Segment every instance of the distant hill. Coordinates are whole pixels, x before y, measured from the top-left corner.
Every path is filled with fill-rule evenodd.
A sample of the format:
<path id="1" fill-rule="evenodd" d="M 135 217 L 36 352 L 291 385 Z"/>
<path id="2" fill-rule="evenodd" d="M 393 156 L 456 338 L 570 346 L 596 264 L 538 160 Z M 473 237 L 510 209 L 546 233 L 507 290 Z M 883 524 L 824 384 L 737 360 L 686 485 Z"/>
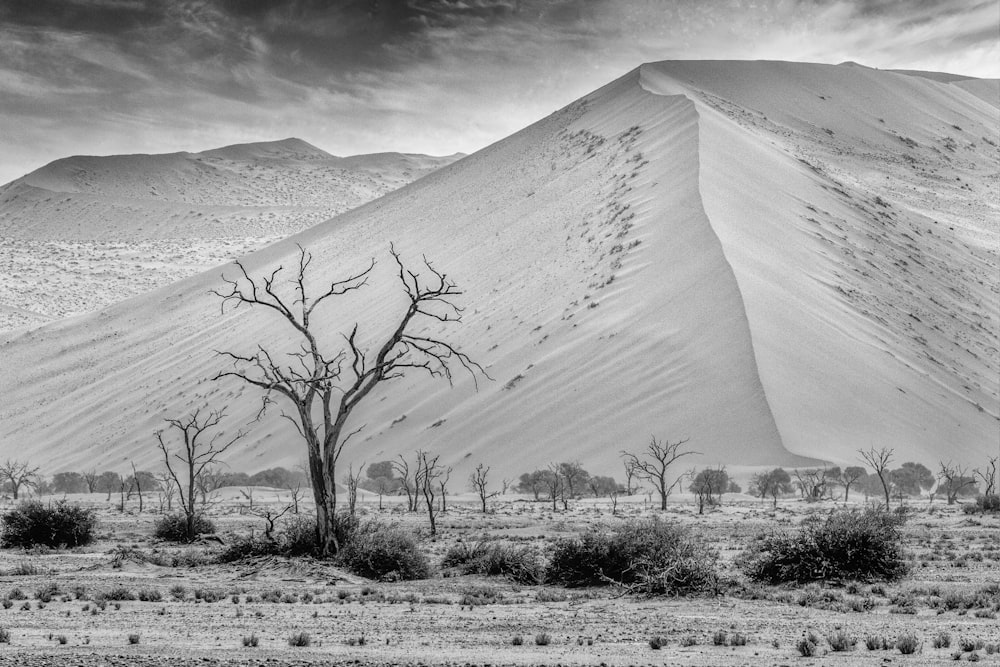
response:
<path id="1" fill-rule="evenodd" d="M 297 138 L 280 141 L 242 144 L 196 153 L 177 153 L 161 155 L 77 156 L 58 160 L 0 188 L 0 242 L 13 258 L 7 266 L 0 266 L 0 330 L 92 310 L 192 274 L 306 228 L 387 193 L 460 158 L 388 153 L 337 158 Z"/>
<path id="2" fill-rule="evenodd" d="M 854 466 L 859 447 L 893 447 L 895 462 L 982 464 L 995 454 L 1000 430 L 1000 202 L 996 197 L 996 107 L 955 83 L 850 65 L 707 61 L 652 63 L 641 67 L 508 138 L 367 204 L 242 258 L 254 276 L 295 264 L 299 243 L 315 254 L 313 285 L 321 285 L 378 260 L 368 286 L 312 314 L 321 345 L 336 350 L 356 322 L 361 346 L 375 346 L 405 306 L 388 246 L 391 241 L 414 270 L 424 254 L 463 289 L 464 324 L 428 323 L 425 332 L 451 331 L 451 342 L 483 364 L 494 382 L 456 374 L 454 384 L 415 372 L 380 388 L 348 426 L 363 429 L 345 449 L 341 465 L 387 459 L 423 448 L 439 454 L 460 481 L 480 462 L 499 480 L 558 461 L 579 460 L 593 473 L 621 477 L 621 449 L 638 450 L 651 438 L 690 439 L 685 465 L 790 466 L 823 460 Z M 234 382 L 209 380 L 226 364 L 214 350 L 250 353 L 258 343 L 293 354 L 297 348 L 277 317 L 243 308 L 221 312 L 218 298 L 209 293 L 232 268 L 219 267 L 101 311 L 0 340 L 0 457 L 17 456 L 60 469 L 159 465 L 150 436 L 164 420 L 202 406 L 229 407 L 229 431 L 248 423 L 249 436 L 228 461 L 239 471 L 301 462 L 304 450 L 294 429 L 276 408 L 256 422 L 262 393 Z"/>

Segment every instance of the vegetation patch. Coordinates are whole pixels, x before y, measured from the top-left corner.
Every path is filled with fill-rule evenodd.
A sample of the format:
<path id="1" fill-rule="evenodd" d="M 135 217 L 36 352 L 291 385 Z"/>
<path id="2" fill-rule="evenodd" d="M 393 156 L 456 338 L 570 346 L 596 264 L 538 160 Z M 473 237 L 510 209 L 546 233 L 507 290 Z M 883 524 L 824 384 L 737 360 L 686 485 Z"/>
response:
<path id="1" fill-rule="evenodd" d="M 94 511 L 60 501 L 46 505 L 38 501 L 28 501 L 21 504 L 2 515 L 2 534 L 0 534 L 0 544 L 4 547 L 30 547 L 41 545 L 55 548 L 60 547 L 75 547 L 90 544 L 97 521 Z"/>
<path id="2" fill-rule="evenodd" d="M 762 537 L 747 550 L 742 563 L 743 570 L 751 579 L 773 584 L 792 582 L 799 583 L 830 580 L 891 581 L 901 578 L 907 571 L 902 544 L 901 526 L 904 520 L 902 515 L 873 509 L 835 511 L 824 517 L 808 517 L 796 533 L 773 533 Z"/>

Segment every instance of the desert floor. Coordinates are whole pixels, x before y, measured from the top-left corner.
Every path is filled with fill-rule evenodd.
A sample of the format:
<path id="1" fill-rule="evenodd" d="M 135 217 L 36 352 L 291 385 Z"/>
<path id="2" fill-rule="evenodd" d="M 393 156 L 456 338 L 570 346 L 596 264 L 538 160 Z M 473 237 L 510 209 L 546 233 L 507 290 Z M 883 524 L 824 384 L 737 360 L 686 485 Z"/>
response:
<path id="1" fill-rule="evenodd" d="M 860 583 L 834 586 L 756 587 L 746 583 L 734 562 L 757 532 L 797 525 L 808 513 L 829 511 L 835 504 L 783 501 L 775 508 L 743 495 L 726 499 L 726 504 L 699 517 L 690 498 L 676 498 L 664 517 L 688 525 L 719 552 L 723 573 L 737 581 L 718 597 L 658 599 L 625 596 L 615 590 L 516 585 L 505 580 L 438 571 L 434 578 L 418 582 L 382 583 L 366 581 L 319 561 L 263 558 L 226 566 L 206 562 L 218 545 L 174 546 L 152 538 L 155 512 L 138 513 L 134 501 L 123 514 L 101 494 L 72 497 L 100 509 L 99 539 L 89 547 L 67 551 L 0 550 L 0 596 L 10 601 L 0 611 L 0 625 L 10 633 L 10 643 L 0 644 L 1 665 L 691 665 L 878 664 L 935 665 L 959 659 L 1000 665 L 1000 626 L 996 618 L 1000 597 L 995 590 L 985 606 L 965 607 L 971 593 L 1000 580 L 1000 518 L 964 514 L 958 506 L 918 502 L 904 532 L 913 570 L 903 581 L 882 586 Z M 568 511 L 553 512 L 550 503 L 503 498 L 491 501 L 488 515 L 481 514 L 470 496 L 454 498 L 433 539 L 426 534 L 426 518 L 393 504 L 379 512 L 376 500 L 364 499 L 358 511 L 413 527 L 436 565 L 451 544 L 490 536 L 536 544 L 542 551 L 555 540 L 625 516 L 657 514 L 643 497 L 623 498 L 614 517 L 608 499 L 574 501 Z M 221 539 L 263 528 L 263 520 L 241 512 L 235 489 L 212 509 Z M 891 643 L 908 632 L 917 635 L 921 647 L 913 654 L 865 648 L 866 636 L 884 637 Z M 93 598 L 123 586 L 148 601 L 106 601 L 103 610 Z M 825 638 L 839 629 L 859 640 L 854 650 L 834 652 Z M 809 631 L 821 638 L 816 656 L 802 658 L 795 646 Z M 715 645 L 718 632 L 745 635 L 746 645 Z M 155 554 L 189 562 L 179 567 L 154 565 L 145 558 Z M 301 631 L 313 639 L 309 647 L 291 647 L 288 638 Z M 281 502 L 275 492 L 260 489 L 254 502 Z M 37 596 L 49 583 L 59 588 L 47 604 Z M 935 647 L 935 636 L 950 634 L 950 647 Z M 664 636 L 667 644 L 654 651 L 649 639 Z M 962 642 L 981 646 L 975 653 L 960 650 Z M 550 644 L 536 645 L 536 635 L 548 633 Z M 243 645 L 252 634 L 260 640 L 256 648 Z"/>

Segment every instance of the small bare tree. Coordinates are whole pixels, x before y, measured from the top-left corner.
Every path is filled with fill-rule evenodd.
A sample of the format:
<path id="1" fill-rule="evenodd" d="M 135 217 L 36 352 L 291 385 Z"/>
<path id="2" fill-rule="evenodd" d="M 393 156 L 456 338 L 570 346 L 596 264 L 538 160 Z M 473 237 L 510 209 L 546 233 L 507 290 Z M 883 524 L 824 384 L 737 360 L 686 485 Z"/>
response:
<path id="1" fill-rule="evenodd" d="M 822 499 L 826 490 L 829 480 L 827 476 L 827 469 L 795 469 L 793 472 L 796 478 L 796 485 L 798 486 L 803 498 L 809 502 L 815 502 Z"/>
<path id="2" fill-rule="evenodd" d="M 167 512 L 172 512 L 172 505 L 175 492 L 175 487 L 169 473 L 163 472 L 158 475 L 157 479 L 159 483 L 159 489 L 158 493 L 160 509 L 161 513 L 164 509 L 164 505 Z"/>
<path id="3" fill-rule="evenodd" d="M 203 415 L 200 408 L 185 417 L 166 419 L 167 428 L 178 432 L 181 439 L 181 447 L 172 454 L 164 437 L 164 430 L 157 431 L 155 435 L 160 449 L 163 455 L 170 481 L 176 488 L 181 506 L 186 518 L 186 538 L 191 541 L 196 537 L 195 524 L 197 514 L 196 503 L 196 490 L 199 478 L 209 466 L 213 465 L 220 456 L 246 434 L 240 430 L 231 439 L 223 440 L 221 431 L 210 435 L 211 431 L 217 428 L 225 415 L 225 409 L 211 411 Z M 171 460 L 173 458 L 180 463 L 180 470 L 187 476 L 183 481 Z"/>
<path id="4" fill-rule="evenodd" d="M 133 472 L 132 478 L 136 493 L 137 493 L 139 501 L 139 513 L 141 514 L 144 508 L 143 491 L 140 477 L 133 461 L 129 461 Z"/>
<path id="5" fill-rule="evenodd" d="M 446 468 L 442 468 L 442 472 L 438 477 L 438 483 L 440 491 L 440 510 L 443 514 L 446 510 L 447 485 L 450 479 L 450 476 L 453 470 L 450 466 Z"/>
<path id="6" fill-rule="evenodd" d="M 648 481 L 653 484 L 660 497 L 660 511 L 666 510 L 668 496 L 685 477 L 679 474 L 673 481 L 669 482 L 668 473 L 669 467 L 678 459 L 684 456 L 699 453 L 691 450 L 681 450 L 682 446 L 688 442 L 689 438 L 680 440 L 675 443 L 659 440 L 653 436 L 645 451 L 638 455 L 625 451 L 620 452 L 626 463 L 626 470 L 631 467 L 633 476 Z"/>
<path id="7" fill-rule="evenodd" d="M 984 486 L 983 493 L 987 496 L 993 495 L 996 491 L 997 475 L 998 457 L 993 457 L 988 459 L 986 467 L 982 470 L 977 468 L 973 470 L 974 475 L 982 480 Z"/>
<path id="8" fill-rule="evenodd" d="M 633 483 L 635 476 L 636 469 L 633 461 L 627 458 L 623 462 L 626 481 L 626 495 L 632 496 L 634 491 Z"/>
<path id="9" fill-rule="evenodd" d="M 488 492 L 488 475 L 491 468 L 480 463 L 470 477 L 470 483 L 473 489 L 477 494 L 481 503 L 481 510 L 483 514 L 487 514 L 487 499 L 498 496 L 497 492 Z"/>
<path id="10" fill-rule="evenodd" d="M 865 468 L 858 466 L 849 466 L 842 471 L 837 483 L 844 487 L 845 491 L 844 502 L 847 503 L 850 489 L 852 485 L 856 483 L 860 479 L 867 475 Z"/>
<path id="11" fill-rule="evenodd" d="M 334 526 L 337 498 L 335 491 L 336 467 L 344 447 L 361 428 L 348 429 L 348 421 L 359 404 L 381 383 L 403 376 L 406 371 L 415 370 L 452 380 L 452 365 L 459 365 L 475 377 L 477 372 L 488 377 L 481 366 L 444 339 L 417 333 L 427 321 L 460 323 L 463 311 L 452 300 L 462 293 L 453 282 L 424 258 L 429 280 L 405 267 L 399 255 L 391 245 L 390 250 L 398 268 L 398 276 L 409 302 L 397 324 L 372 355 L 357 342 L 357 324 L 344 338 L 347 347 L 331 353 L 322 349 L 310 318 L 324 301 L 364 288 L 374 266 L 374 259 L 366 269 L 330 283 L 316 296 L 311 296 L 305 284 L 313 256 L 300 246 L 298 266 L 292 281 L 292 295 L 283 295 L 278 283 L 281 266 L 268 275 L 252 278 L 242 263 L 236 261 L 237 278 L 223 278 L 227 288 L 215 294 L 222 299 L 222 305 L 259 307 L 273 312 L 292 328 L 300 342 L 298 350 L 279 355 L 260 346 L 252 353 L 220 352 L 233 361 L 233 369 L 219 373 L 216 378 L 232 376 L 265 391 L 264 408 L 276 392 L 294 409 L 293 414 L 283 413 L 305 442 L 312 489 L 317 513 L 316 533 L 321 556 L 335 555 L 339 548 Z"/>
<path id="12" fill-rule="evenodd" d="M 883 447 L 877 450 L 873 446 L 866 450 L 859 450 L 859 453 L 863 460 L 869 464 L 874 470 L 880 481 L 884 491 L 886 506 L 887 511 L 890 505 L 890 490 L 889 467 L 894 449 Z"/>
<path id="13" fill-rule="evenodd" d="M 98 481 L 100 476 L 96 469 L 91 469 L 82 473 L 82 476 L 90 494 L 97 492 Z"/>
<path id="14" fill-rule="evenodd" d="M 407 510 L 410 512 L 416 512 L 418 501 L 418 490 L 414 480 L 408 463 L 402 455 L 399 455 L 399 461 L 392 461 L 393 470 L 399 477 L 401 481 L 401 487 L 407 497 Z"/>
<path id="15" fill-rule="evenodd" d="M 29 489 L 34 487 L 38 481 L 39 467 L 32 467 L 29 463 L 15 460 L 7 459 L 0 466 L 0 480 L 10 485 L 13 500 L 18 500 L 20 491 L 23 488 Z"/>
<path id="16" fill-rule="evenodd" d="M 436 488 L 442 475 L 446 474 L 445 469 L 438 463 L 439 455 L 431 456 L 427 451 L 417 451 L 417 466 L 414 478 L 416 487 L 423 496 L 428 514 L 431 535 L 436 535 L 436 516 L 438 511 L 435 505 Z"/>
<path id="17" fill-rule="evenodd" d="M 967 468 L 954 464 L 950 460 L 948 463 L 940 462 L 939 479 L 944 482 L 938 486 L 945 492 L 948 505 L 953 505 L 957 500 L 958 496 L 962 494 L 965 490 L 976 486 L 976 480 L 974 476 L 969 476 Z"/>
<path id="18" fill-rule="evenodd" d="M 276 521 L 292 509 L 292 504 L 287 504 L 279 508 L 275 508 L 270 506 L 260 506 L 256 509 L 251 509 L 250 513 L 265 520 L 265 539 L 270 542 L 274 542 L 274 533 Z"/>
<path id="19" fill-rule="evenodd" d="M 349 513 L 352 517 L 356 515 L 356 508 L 358 493 L 358 488 L 365 464 L 363 461 L 356 474 L 352 463 L 349 467 L 345 481 L 348 491 L 348 497 Z"/>

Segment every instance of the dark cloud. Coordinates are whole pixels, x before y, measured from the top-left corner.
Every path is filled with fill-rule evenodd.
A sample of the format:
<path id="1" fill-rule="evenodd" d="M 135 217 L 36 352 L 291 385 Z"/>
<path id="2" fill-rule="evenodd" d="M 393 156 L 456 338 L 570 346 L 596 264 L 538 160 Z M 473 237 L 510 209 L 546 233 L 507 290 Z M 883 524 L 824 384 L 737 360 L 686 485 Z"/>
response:
<path id="1" fill-rule="evenodd" d="M 0 183 L 64 154 L 202 149 L 220 144 L 298 135 L 334 153 L 392 150 L 446 153 L 473 150 L 514 131 L 646 61 L 679 58 L 766 58 L 835 62 L 853 60 L 874 66 L 977 72 L 998 62 L 995 3 L 960 0 L 896 2 L 881 0 L 731 0 L 716 3 L 699 0 L 73 0 L 0 0 Z"/>

